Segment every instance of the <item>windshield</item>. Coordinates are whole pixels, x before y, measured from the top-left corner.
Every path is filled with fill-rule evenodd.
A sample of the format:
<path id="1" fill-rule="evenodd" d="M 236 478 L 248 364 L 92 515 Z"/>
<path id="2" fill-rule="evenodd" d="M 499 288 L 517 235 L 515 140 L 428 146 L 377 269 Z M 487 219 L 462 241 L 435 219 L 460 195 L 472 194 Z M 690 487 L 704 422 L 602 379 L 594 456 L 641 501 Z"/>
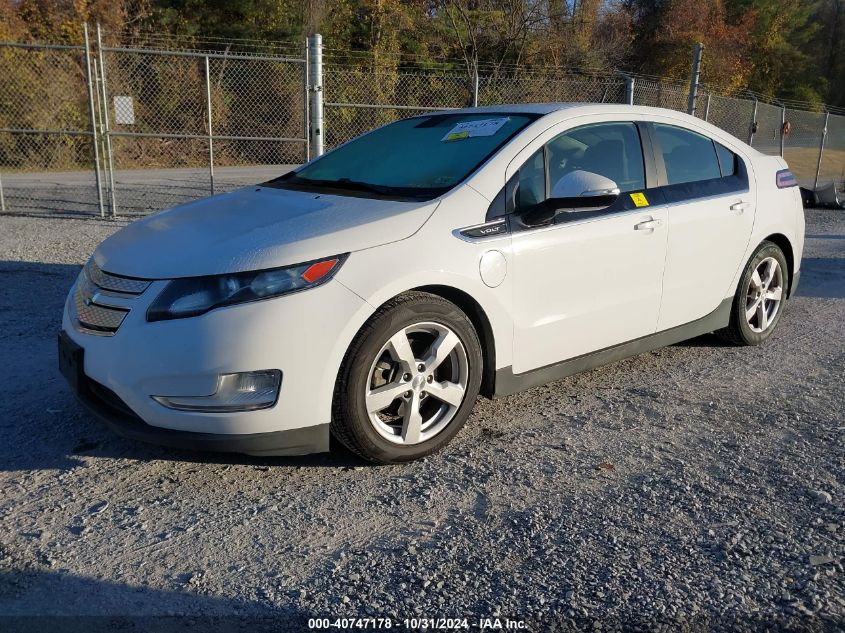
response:
<path id="1" fill-rule="evenodd" d="M 273 186 L 344 190 L 387 197 L 432 198 L 449 190 L 468 176 L 510 139 L 537 117 L 530 114 L 502 114 L 496 113 L 476 114 L 438 114 L 401 120 L 378 129 L 351 141 L 300 169 L 271 182 Z"/>

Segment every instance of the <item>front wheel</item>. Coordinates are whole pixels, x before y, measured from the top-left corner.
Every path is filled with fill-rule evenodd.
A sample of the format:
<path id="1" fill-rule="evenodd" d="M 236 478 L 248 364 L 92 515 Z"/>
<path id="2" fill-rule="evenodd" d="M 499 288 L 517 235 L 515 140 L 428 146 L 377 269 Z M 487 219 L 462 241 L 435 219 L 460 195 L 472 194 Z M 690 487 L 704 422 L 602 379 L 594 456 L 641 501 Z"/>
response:
<path id="1" fill-rule="evenodd" d="M 789 275 L 786 260 L 782 250 L 774 243 L 764 242 L 748 262 L 742 276 L 732 306 L 730 326 L 717 332 L 723 339 L 738 345 L 757 345 L 769 338 L 780 320 L 788 293 Z"/>
<path id="2" fill-rule="evenodd" d="M 409 292 L 388 302 L 364 326 L 347 353 L 336 385 L 331 428 L 335 437 L 352 451 L 368 460 L 380 463 L 399 463 L 418 459 L 437 451 L 452 439 L 468 418 L 480 389 L 482 370 L 482 354 L 477 334 L 470 320 L 457 306 L 438 296 L 420 292 Z"/>

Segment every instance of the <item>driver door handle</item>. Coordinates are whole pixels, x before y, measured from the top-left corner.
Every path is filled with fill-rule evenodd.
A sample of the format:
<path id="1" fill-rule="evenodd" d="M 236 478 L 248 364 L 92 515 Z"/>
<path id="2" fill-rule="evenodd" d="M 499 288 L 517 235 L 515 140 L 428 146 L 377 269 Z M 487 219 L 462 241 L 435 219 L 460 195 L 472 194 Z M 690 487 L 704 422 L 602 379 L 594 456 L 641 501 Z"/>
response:
<path id="1" fill-rule="evenodd" d="M 649 219 L 638 223 L 639 224 L 634 225 L 634 229 L 638 231 L 653 231 L 657 227 L 662 225 L 662 219 Z"/>
<path id="2" fill-rule="evenodd" d="M 737 211 L 741 213 L 745 210 L 751 206 L 751 203 L 746 201 L 740 201 L 735 203 L 730 206 L 730 210 Z"/>

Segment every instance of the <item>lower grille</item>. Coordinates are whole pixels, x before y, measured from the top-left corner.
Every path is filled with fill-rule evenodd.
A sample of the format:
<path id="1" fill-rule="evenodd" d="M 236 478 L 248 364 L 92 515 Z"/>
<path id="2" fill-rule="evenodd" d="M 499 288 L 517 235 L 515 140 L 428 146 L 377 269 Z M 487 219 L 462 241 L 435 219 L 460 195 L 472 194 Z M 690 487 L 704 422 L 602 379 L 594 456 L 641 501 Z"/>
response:
<path id="1" fill-rule="evenodd" d="M 90 394 L 98 400 L 100 405 L 106 407 L 115 413 L 125 417 L 140 419 L 132 410 L 116 393 L 92 379 L 87 379 L 87 387 Z"/>

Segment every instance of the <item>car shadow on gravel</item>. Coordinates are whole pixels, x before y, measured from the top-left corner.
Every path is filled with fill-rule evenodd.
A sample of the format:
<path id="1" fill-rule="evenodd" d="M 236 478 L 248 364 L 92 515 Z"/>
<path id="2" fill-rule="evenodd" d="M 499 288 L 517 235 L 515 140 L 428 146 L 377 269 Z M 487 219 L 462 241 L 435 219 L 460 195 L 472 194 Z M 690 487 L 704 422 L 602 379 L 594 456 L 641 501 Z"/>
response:
<path id="1" fill-rule="evenodd" d="M 172 591 L 122 584 L 57 572 L 6 569 L 0 573 L 0 630 L 20 632 L 60 631 L 64 633 L 93 633 L 117 631 L 153 631 L 167 633 L 198 631 L 205 633 L 224 633 L 246 631 L 258 633 L 305 629 L 308 616 L 295 605 L 283 608 L 260 602 L 248 602 L 202 594 L 202 579 L 194 586 L 195 576 L 189 573 L 175 576 L 169 580 L 173 587 Z"/>
<path id="2" fill-rule="evenodd" d="M 731 347 L 732 345 L 719 338 L 719 337 L 713 334 L 707 334 L 673 344 L 673 347 L 700 348 L 710 348 Z"/>
<path id="3" fill-rule="evenodd" d="M 251 466 L 258 469 L 298 468 L 302 467 L 315 468 L 353 468 L 367 466 L 378 466 L 365 461 L 332 440 L 331 452 L 297 456 L 255 456 L 234 453 L 206 452 L 173 449 L 122 438 L 103 426 L 103 432 L 111 435 L 105 441 L 88 443 L 84 439 L 67 457 L 71 459 L 84 456 L 128 459 L 142 461 L 170 461 L 184 463 L 214 465 L 240 465 Z M 97 419 L 92 418 L 96 424 L 101 424 Z"/>

